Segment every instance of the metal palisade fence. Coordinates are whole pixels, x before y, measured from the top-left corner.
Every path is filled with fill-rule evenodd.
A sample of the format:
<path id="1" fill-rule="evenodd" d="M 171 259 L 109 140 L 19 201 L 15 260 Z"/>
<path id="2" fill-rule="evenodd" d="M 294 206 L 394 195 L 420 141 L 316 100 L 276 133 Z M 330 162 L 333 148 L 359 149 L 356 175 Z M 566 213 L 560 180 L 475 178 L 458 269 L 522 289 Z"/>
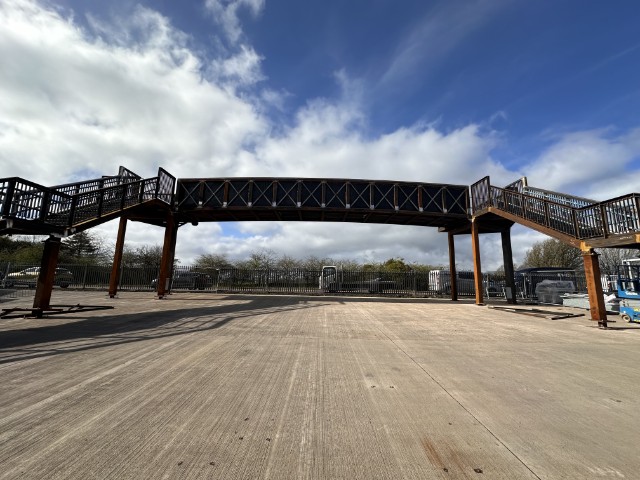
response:
<path id="1" fill-rule="evenodd" d="M 398 272 L 363 270 L 337 270 L 330 282 L 322 281 L 323 271 L 298 268 L 288 269 L 274 269 L 206 268 L 195 265 L 187 266 L 179 265 L 174 268 L 171 291 L 193 291 L 223 293 L 306 294 L 365 295 L 415 297 L 446 297 L 450 295 L 452 282 L 448 271 L 442 270 Z M 108 290 L 112 265 L 59 264 L 56 273 L 55 288 L 81 290 Z M 33 290 L 37 279 L 37 265 L 0 262 L 0 288 Z M 133 291 L 154 291 L 159 273 L 159 266 L 124 266 L 121 270 L 118 289 Z M 535 285 L 548 278 L 543 275 L 516 275 L 517 298 L 528 299 L 535 298 Z M 483 292 L 486 297 L 505 297 L 505 280 L 503 274 L 487 273 L 483 275 Z M 456 281 L 458 294 L 461 298 L 475 296 L 474 274 L 470 271 L 458 271 Z M 583 272 L 575 272 L 571 277 L 576 292 L 586 292 L 586 284 Z"/>

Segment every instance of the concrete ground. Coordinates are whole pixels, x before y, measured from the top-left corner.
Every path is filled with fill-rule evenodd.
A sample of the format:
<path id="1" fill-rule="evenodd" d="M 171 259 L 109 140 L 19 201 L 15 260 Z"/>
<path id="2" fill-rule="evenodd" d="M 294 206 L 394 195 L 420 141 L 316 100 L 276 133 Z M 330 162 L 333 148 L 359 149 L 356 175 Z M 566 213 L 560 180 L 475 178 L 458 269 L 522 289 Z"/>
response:
<path id="1" fill-rule="evenodd" d="M 224 295 L 180 293 L 159 301 L 149 293 L 124 293 L 112 301 L 102 293 L 55 292 L 53 303 L 114 305 L 116 309 L 63 315 L 40 319 L 0 319 L 0 478 L 57 479 L 199 478 L 213 479 L 639 479 L 640 470 L 640 328 L 618 322 L 609 330 L 600 330 L 585 317 L 551 320 L 459 303 L 436 300 Z M 1 303 L 0 308 L 29 304 L 28 297 Z"/>

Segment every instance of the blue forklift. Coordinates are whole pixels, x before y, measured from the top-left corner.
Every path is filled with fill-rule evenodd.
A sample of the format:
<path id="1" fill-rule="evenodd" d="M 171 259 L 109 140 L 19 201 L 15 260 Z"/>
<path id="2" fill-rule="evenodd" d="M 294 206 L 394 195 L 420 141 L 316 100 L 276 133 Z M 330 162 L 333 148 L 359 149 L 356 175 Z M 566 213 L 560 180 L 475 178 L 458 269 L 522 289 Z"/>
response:
<path id="1" fill-rule="evenodd" d="M 618 266 L 617 291 L 617 295 L 620 300 L 620 315 L 622 320 L 628 322 L 636 322 L 640 323 L 640 259 L 631 259 L 623 261 L 623 265 Z"/>

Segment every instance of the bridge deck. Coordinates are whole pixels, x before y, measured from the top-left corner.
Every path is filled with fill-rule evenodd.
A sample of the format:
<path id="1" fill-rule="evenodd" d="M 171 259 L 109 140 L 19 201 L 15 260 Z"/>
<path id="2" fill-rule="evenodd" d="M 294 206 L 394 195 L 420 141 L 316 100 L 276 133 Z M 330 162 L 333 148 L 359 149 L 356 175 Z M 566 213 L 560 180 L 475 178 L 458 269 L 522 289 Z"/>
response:
<path id="1" fill-rule="evenodd" d="M 128 293 L 111 302 L 102 293 L 56 292 L 52 303 L 116 304 L 116 310 L 40 320 L 17 319 L 0 322 L 0 456 L 3 460 L 0 478 L 312 478 L 395 479 L 399 478 L 494 479 L 561 478 L 636 478 L 640 465 L 636 442 L 640 424 L 639 330 L 597 330 L 586 317 L 554 321 L 491 310 L 465 303 L 414 300 L 176 294 L 160 302 L 146 293 Z"/>

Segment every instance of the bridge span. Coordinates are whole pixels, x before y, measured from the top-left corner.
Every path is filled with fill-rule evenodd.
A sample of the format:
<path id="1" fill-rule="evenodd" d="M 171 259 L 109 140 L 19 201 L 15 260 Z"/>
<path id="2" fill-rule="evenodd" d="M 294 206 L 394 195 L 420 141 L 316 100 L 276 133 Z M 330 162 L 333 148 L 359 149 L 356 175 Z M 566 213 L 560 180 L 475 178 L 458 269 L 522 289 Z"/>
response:
<path id="1" fill-rule="evenodd" d="M 601 202 L 529 186 L 524 178 L 504 187 L 492 186 L 488 176 L 470 186 L 464 185 L 355 179 L 283 178 L 199 178 L 177 179 L 160 167 L 157 177 L 144 179 L 121 166 L 118 174 L 85 181 L 48 187 L 15 177 L 0 179 L 0 234 L 24 234 L 47 235 L 33 308 L 41 312 L 49 307 L 61 238 L 119 217 L 120 222 L 109 292 L 112 297 L 116 295 L 127 221 L 137 221 L 165 227 L 163 251 L 157 294 L 160 298 L 169 293 L 178 229 L 181 225 L 213 221 L 311 221 L 391 224 L 435 227 L 448 234 L 450 273 L 455 278 L 455 235 L 471 234 L 475 277 L 476 304 L 483 304 L 482 278 L 479 244 L 479 233 L 501 233 L 507 283 L 507 301 L 516 302 L 510 234 L 513 223 L 520 223 L 582 250 L 585 265 L 592 319 L 606 328 L 607 320 L 600 278 L 596 247 L 625 247 L 640 248 L 640 194 L 634 193 Z M 452 283 L 451 300 L 457 300 L 456 283 Z"/>

